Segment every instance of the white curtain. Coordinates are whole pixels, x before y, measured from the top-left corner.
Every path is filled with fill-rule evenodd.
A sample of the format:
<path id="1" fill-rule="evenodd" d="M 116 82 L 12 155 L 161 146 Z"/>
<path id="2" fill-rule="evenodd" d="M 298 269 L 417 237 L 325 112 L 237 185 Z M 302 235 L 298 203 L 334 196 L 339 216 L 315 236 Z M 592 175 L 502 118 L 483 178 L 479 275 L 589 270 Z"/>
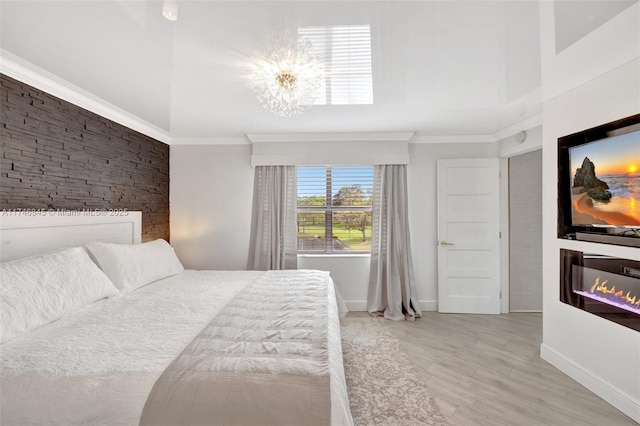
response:
<path id="1" fill-rule="evenodd" d="M 296 172 L 294 166 L 256 166 L 255 171 L 253 205 L 248 270 L 297 269 L 296 247 L 297 243 L 296 230 Z"/>
<path id="2" fill-rule="evenodd" d="M 370 278 L 367 307 L 370 314 L 381 315 L 392 320 L 414 320 L 422 315 L 414 282 L 409 231 L 406 169 L 406 165 L 381 165 L 375 167 L 374 182 Z"/>

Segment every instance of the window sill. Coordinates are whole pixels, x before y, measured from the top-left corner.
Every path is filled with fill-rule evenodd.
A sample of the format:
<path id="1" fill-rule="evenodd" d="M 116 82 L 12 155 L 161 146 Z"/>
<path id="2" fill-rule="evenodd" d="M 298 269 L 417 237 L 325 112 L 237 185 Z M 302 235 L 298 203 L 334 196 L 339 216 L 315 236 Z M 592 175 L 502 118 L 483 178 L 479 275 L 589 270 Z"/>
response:
<path id="1" fill-rule="evenodd" d="M 302 254 L 297 254 L 297 258 L 370 258 L 370 253 L 363 253 L 341 254 L 336 254 L 320 253 L 316 254 L 310 253 L 304 253 Z"/>

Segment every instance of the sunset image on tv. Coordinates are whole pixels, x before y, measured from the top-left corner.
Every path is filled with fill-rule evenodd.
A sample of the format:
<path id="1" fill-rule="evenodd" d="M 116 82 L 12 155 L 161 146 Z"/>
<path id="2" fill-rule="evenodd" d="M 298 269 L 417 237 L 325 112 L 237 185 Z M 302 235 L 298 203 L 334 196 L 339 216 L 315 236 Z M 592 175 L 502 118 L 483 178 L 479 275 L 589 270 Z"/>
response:
<path id="1" fill-rule="evenodd" d="M 571 171 L 572 215 L 573 225 L 640 226 L 640 130 L 570 148 Z"/>

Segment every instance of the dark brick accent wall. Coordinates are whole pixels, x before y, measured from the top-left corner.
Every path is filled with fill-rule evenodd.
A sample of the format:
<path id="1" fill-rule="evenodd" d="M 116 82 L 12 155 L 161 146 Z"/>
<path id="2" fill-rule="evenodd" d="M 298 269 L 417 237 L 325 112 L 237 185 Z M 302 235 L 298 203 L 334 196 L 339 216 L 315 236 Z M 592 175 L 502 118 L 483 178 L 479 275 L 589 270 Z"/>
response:
<path id="1" fill-rule="evenodd" d="M 0 74 L 0 99 L 2 103 L 2 113 L 0 117 L 0 209 L 125 209 L 142 211 L 142 240 L 147 241 L 158 238 L 169 239 L 169 147 L 163 143 L 4 75 Z"/>

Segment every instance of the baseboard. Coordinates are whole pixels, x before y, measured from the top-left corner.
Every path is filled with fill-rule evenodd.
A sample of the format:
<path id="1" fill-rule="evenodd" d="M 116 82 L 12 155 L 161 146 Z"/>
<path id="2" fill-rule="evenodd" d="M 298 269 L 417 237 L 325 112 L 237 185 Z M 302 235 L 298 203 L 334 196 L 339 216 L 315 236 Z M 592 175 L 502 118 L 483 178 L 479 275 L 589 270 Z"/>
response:
<path id="1" fill-rule="evenodd" d="M 344 300 L 350 312 L 351 311 L 362 312 L 367 311 L 367 300 Z M 420 307 L 422 311 L 437 311 L 437 300 L 420 300 Z"/>
<path id="2" fill-rule="evenodd" d="M 624 392 L 621 391 L 614 386 L 591 373 L 556 351 L 547 346 L 543 343 L 540 347 L 540 357 L 591 391 L 628 416 L 636 422 L 640 423 L 640 401 L 636 400 Z"/>
<path id="3" fill-rule="evenodd" d="M 362 312 L 366 312 L 367 310 L 367 301 L 365 300 L 345 300 L 345 302 L 349 311 Z"/>
<path id="4" fill-rule="evenodd" d="M 420 306 L 423 312 L 424 311 L 437 311 L 438 309 L 438 301 L 436 300 L 420 300 Z"/>
<path id="5" fill-rule="evenodd" d="M 509 313 L 542 313 L 542 310 L 510 310 Z"/>

